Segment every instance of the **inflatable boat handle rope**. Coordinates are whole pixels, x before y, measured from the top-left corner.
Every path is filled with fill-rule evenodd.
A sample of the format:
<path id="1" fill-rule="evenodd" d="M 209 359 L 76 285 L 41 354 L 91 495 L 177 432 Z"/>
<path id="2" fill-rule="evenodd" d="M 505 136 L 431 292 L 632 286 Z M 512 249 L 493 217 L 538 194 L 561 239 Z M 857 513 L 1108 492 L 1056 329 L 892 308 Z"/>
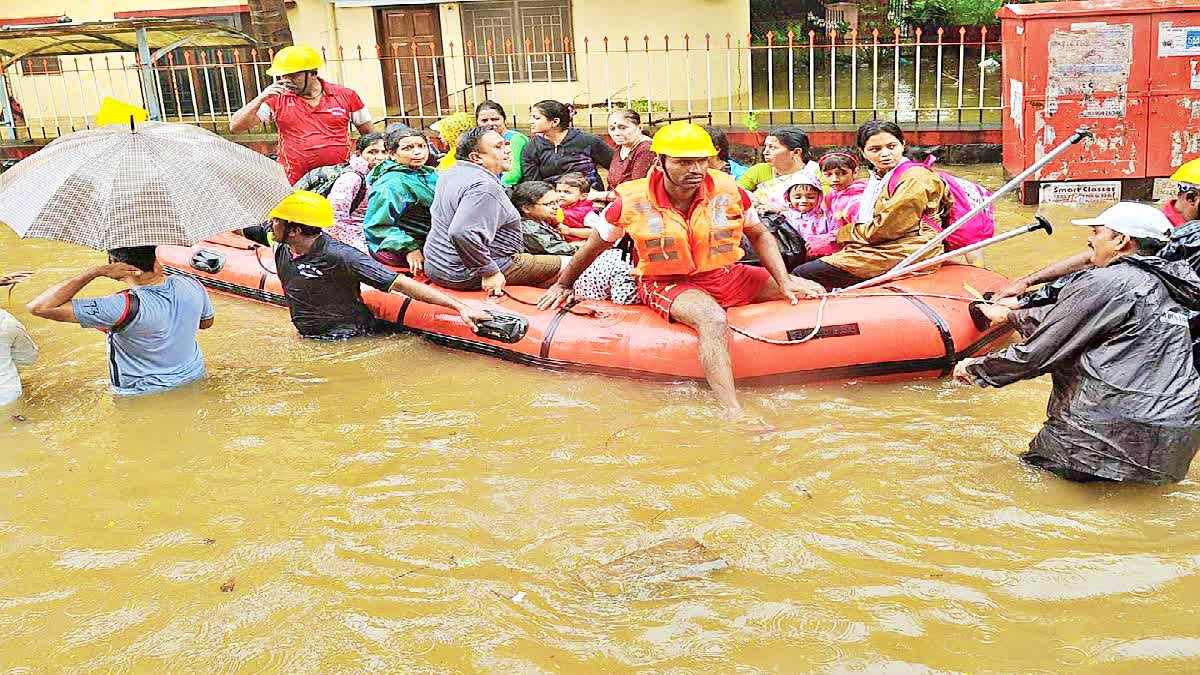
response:
<path id="1" fill-rule="evenodd" d="M 7 304 L 10 310 L 12 307 L 12 297 L 13 291 L 18 284 L 28 279 L 33 275 L 32 271 L 11 272 L 6 275 L 0 273 L 0 286 L 8 285 Z"/>
<path id="2" fill-rule="evenodd" d="M 861 297 L 928 297 L 969 302 L 979 302 L 978 298 L 923 292 L 901 292 L 899 293 L 876 293 L 826 294 L 820 295 L 821 302 L 817 315 L 816 324 L 809 334 L 802 338 L 790 340 L 777 340 L 754 334 L 733 325 L 728 326 L 732 331 L 750 339 L 770 344 L 783 346 L 801 344 L 815 338 L 823 327 L 823 315 L 828 300 L 832 297 L 843 299 Z"/>

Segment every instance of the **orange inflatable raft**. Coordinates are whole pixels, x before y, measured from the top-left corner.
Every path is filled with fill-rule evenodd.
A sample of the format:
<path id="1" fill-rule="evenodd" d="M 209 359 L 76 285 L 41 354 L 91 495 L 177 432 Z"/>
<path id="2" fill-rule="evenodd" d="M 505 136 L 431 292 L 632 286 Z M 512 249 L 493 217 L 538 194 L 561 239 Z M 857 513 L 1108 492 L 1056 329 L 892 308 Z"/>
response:
<path id="1" fill-rule="evenodd" d="M 835 381 L 853 379 L 894 380 L 933 378 L 948 375 L 956 361 L 983 352 L 1012 332 L 1006 326 L 979 331 L 967 313 L 972 291 L 991 291 L 1008 282 L 1003 276 L 986 269 L 963 265 L 947 265 L 933 273 L 903 278 L 884 286 L 818 300 L 806 299 L 793 306 L 783 300 L 729 310 L 731 355 L 736 379 L 794 382 Z M 672 379 L 701 377 L 696 334 L 686 327 L 666 322 L 643 305 L 623 306 L 589 299 L 562 309 L 539 311 L 534 305 L 542 290 L 517 286 L 499 301 L 486 301 L 481 292 L 446 292 L 490 311 L 526 317 L 528 325 L 521 337 L 512 343 L 477 336 L 463 324 L 455 311 L 415 301 L 399 293 L 385 293 L 363 286 L 364 301 L 378 318 L 446 346 L 486 354 L 529 365 L 629 376 Z M 192 247 L 160 246 L 157 254 L 168 273 L 189 275 L 213 290 L 280 306 L 286 306 L 270 249 L 238 236 L 224 235 Z"/>

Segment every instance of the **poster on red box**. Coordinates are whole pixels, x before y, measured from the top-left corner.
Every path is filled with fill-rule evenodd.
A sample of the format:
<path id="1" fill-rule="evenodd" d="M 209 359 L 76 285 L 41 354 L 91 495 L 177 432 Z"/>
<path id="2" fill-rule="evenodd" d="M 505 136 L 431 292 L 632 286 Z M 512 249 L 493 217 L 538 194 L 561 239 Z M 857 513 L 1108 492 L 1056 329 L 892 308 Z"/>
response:
<path id="1" fill-rule="evenodd" d="M 1044 204 L 1064 205 L 1073 206 L 1092 203 L 1105 203 L 1121 201 L 1121 181 L 1081 181 L 1079 182 L 1064 182 L 1044 183 L 1040 186 L 1039 203 Z"/>
<path id="2" fill-rule="evenodd" d="M 1159 27 L 1158 58 L 1178 56 L 1200 56 L 1200 27 L 1174 27 L 1171 22 L 1162 22 Z"/>
<path id="3" fill-rule="evenodd" d="M 1084 105 L 1080 116 L 1086 118 L 1122 118 L 1126 111 L 1126 95 L 1133 56 L 1133 24 L 1109 24 L 1098 22 L 1072 25 L 1071 31 L 1054 30 L 1048 43 L 1047 114 L 1054 114 L 1059 106 L 1059 98 L 1066 96 L 1083 96 Z"/>

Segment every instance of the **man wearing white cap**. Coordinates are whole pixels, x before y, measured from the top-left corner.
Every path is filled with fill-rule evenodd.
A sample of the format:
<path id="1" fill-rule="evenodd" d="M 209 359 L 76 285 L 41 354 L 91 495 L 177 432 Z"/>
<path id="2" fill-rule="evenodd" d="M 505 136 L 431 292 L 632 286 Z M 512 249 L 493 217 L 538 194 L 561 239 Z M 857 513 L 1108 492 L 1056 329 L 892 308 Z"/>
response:
<path id="1" fill-rule="evenodd" d="M 984 305 L 980 308 L 994 323 L 1009 321 L 1026 340 L 1002 351 L 958 363 L 954 377 L 964 383 L 998 387 L 1050 373 L 1054 381 L 1045 424 L 1021 460 L 1065 478 L 1078 481 L 1110 480 L 1162 484 L 1183 479 L 1200 444 L 1200 380 L 1195 372 L 1187 310 L 1200 310 L 1200 278 L 1186 262 L 1164 260 L 1154 255 L 1167 243 L 1171 224 L 1161 212 L 1147 205 L 1120 202 L 1095 218 L 1071 221 L 1094 229 L 1088 241 L 1091 268 L 1069 274 L 1046 291 L 1019 297 L 1019 310 L 1000 305 Z"/>

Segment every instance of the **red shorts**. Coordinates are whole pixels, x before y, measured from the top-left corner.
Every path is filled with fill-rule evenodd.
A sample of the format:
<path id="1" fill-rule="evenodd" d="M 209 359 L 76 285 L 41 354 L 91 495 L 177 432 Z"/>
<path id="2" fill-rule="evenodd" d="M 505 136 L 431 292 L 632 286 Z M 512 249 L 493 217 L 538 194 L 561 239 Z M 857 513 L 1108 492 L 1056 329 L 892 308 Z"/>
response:
<path id="1" fill-rule="evenodd" d="M 734 264 L 719 269 L 688 276 L 676 276 L 641 278 L 639 282 L 639 294 L 643 303 L 665 318 L 670 319 L 670 309 L 675 300 L 687 290 L 700 290 L 712 297 L 723 309 L 750 304 L 768 284 L 771 278 L 769 273 L 765 268 L 741 264 Z"/>

